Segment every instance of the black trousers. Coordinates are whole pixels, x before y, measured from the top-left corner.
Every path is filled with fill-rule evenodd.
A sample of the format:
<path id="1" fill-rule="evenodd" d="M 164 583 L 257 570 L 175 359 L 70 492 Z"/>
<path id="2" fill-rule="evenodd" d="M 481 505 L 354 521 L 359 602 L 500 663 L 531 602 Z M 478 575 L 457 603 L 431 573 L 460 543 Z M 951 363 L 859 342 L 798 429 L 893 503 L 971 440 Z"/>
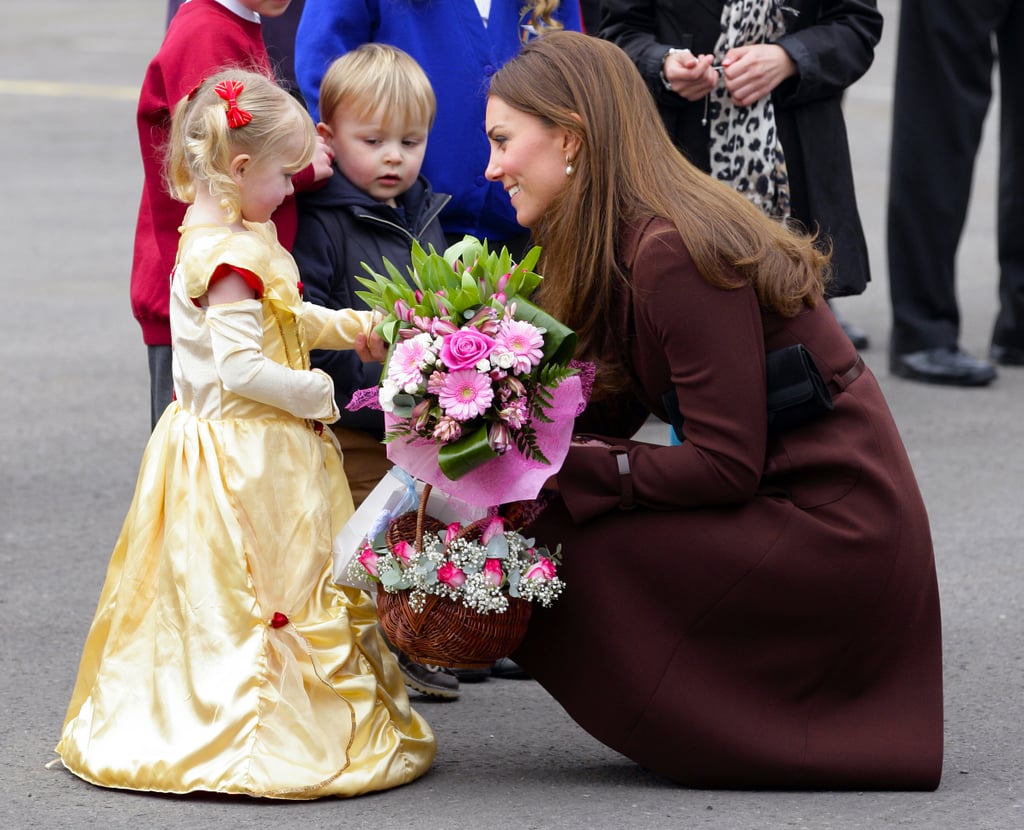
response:
<path id="1" fill-rule="evenodd" d="M 1024 350 L 1024 0 L 902 0 L 895 81 L 887 229 L 890 289 L 893 312 L 892 353 L 902 354 L 927 348 L 958 345 L 960 321 L 955 282 L 955 261 L 968 207 L 974 167 L 984 120 L 992 97 L 993 68 L 998 64 L 1001 112 L 997 235 L 1000 304 L 991 342 Z"/>

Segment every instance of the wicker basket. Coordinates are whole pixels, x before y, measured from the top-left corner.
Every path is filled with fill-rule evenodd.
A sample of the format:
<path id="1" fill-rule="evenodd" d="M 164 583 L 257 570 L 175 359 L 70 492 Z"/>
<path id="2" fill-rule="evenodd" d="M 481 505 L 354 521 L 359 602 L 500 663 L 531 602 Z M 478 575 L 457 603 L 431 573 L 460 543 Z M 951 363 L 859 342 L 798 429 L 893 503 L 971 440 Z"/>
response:
<path id="1" fill-rule="evenodd" d="M 377 608 L 381 626 L 390 642 L 416 662 L 433 664 L 453 668 L 474 668 L 487 667 L 516 649 L 525 634 L 532 609 L 530 602 L 510 597 L 507 612 L 483 614 L 445 597 L 428 595 L 422 611 L 415 611 L 409 606 L 409 590 L 391 593 L 379 588 L 377 596 Z M 417 511 L 404 514 L 392 521 L 386 533 L 386 540 L 389 547 L 402 540 L 413 544 L 421 551 L 424 532 L 435 532 L 446 527 L 443 523 L 425 514 L 430 488 L 427 484 Z M 479 539 L 488 520 L 482 520 L 465 527 L 459 536 Z"/>

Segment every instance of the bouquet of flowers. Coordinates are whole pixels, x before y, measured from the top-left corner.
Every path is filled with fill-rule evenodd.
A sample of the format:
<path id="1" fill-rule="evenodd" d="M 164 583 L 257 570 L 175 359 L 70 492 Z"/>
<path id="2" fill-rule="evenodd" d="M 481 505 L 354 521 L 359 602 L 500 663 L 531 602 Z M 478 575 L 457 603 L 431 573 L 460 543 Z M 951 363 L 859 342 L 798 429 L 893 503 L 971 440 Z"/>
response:
<path id="1" fill-rule="evenodd" d="M 356 292 L 368 305 L 386 315 L 379 329 L 390 347 L 377 399 L 386 414 L 388 457 L 413 475 L 471 504 L 490 505 L 535 497 L 552 469 L 558 469 L 569 446 L 573 419 L 583 407 L 583 393 L 577 369 L 570 364 L 576 345 L 576 334 L 527 300 L 542 280 L 532 269 L 541 252 L 534 247 L 520 263 L 513 263 L 507 250 L 489 252 L 485 244 L 469 236 L 442 254 L 412 247 L 411 286 L 392 264 L 384 260 L 385 276 L 366 268 L 372 278 L 358 278 L 367 290 Z"/>
<path id="2" fill-rule="evenodd" d="M 548 607 L 565 588 L 557 573 L 561 547 L 552 552 L 522 535 L 499 513 L 499 504 L 535 500 L 548 477 L 561 466 L 570 443 L 574 419 L 585 403 L 579 369 L 570 363 L 576 347 L 576 334 L 527 300 L 542 280 L 532 269 L 541 254 L 537 247 L 515 264 L 506 249 L 497 254 L 470 236 L 441 254 L 413 245 L 409 281 L 386 259 L 382 275 L 365 266 L 370 277 L 358 279 L 366 290 L 357 293 L 368 306 L 384 313 L 379 330 L 390 346 L 379 388 L 370 396 L 355 395 L 351 408 L 374 403 L 384 410 L 389 459 L 403 472 L 410 492 L 376 515 L 346 569 L 351 584 L 367 581 L 378 586 L 378 614 L 387 637 L 414 660 L 452 666 L 486 665 L 514 650 L 523 635 L 534 601 Z M 444 522 L 426 513 L 433 487 L 470 510 L 487 509 L 483 519 Z M 410 509 L 416 479 L 424 483 L 417 510 Z"/>

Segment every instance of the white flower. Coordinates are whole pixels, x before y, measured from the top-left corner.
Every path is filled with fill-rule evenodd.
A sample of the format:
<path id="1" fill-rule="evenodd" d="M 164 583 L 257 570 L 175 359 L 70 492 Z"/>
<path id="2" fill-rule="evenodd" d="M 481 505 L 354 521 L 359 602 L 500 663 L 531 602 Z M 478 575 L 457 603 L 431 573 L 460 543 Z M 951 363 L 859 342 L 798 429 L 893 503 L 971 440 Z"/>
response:
<path id="1" fill-rule="evenodd" d="M 496 351 L 491 357 L 494 364 L 498 366 L 498 368 L 505 370 L 512 368 L 516 361 L 516 355 L 510 351 Z"/>
<path id="2" fill-rule="evenodd" d="M 399 393 L 399 389 L 391 380 L 385 379 L 381 383 L 379 391 L 379 401 L 381 408 L 384 412 L 392 412 L 394 408 L 394 396 Z"/>

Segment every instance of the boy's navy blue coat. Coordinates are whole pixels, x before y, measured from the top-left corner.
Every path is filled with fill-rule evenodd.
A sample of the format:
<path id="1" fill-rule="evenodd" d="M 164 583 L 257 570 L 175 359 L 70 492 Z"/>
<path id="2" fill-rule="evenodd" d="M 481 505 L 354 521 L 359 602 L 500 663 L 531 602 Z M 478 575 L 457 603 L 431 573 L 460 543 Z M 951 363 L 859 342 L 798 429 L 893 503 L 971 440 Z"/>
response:
<path id="1" fill-rule="evenodd" d="M 298 230 L 292 253 L 298 266 L 306 300 L 331 308 L 367 308 L 354 292 L 363 288 L 354 277 L 368 275 L 361 264 L 366 263 L 376 271 L 383 272 L 382 262 L 385 257 L 405 275 L 410 264 L 412 243 L 417 240 L 425 250 L 432 244 L 439 253 L 446 248 L 445 236 L 437 216 L 451 197 L 434 193 L 426 179 L 422 177 L 398 199 L 400 210 L 376 200 L 357 188 L 335 167 L 334 174 L 320 190 L 303 193 L 297 200 L 299 213 Z M 311 364 L 328 373 L 334 379 L 336 400 L 342 413 L 338 425 L 371 431 L 379 437 L 383 437 L 383 417 L 381 411 L 365 409 L 350 413 L 344 409 L 355 390 L 378 385 L 382 366 L 377 363 L 362 363 L 354 351 L 334 351 L 312 350 Z"/>

